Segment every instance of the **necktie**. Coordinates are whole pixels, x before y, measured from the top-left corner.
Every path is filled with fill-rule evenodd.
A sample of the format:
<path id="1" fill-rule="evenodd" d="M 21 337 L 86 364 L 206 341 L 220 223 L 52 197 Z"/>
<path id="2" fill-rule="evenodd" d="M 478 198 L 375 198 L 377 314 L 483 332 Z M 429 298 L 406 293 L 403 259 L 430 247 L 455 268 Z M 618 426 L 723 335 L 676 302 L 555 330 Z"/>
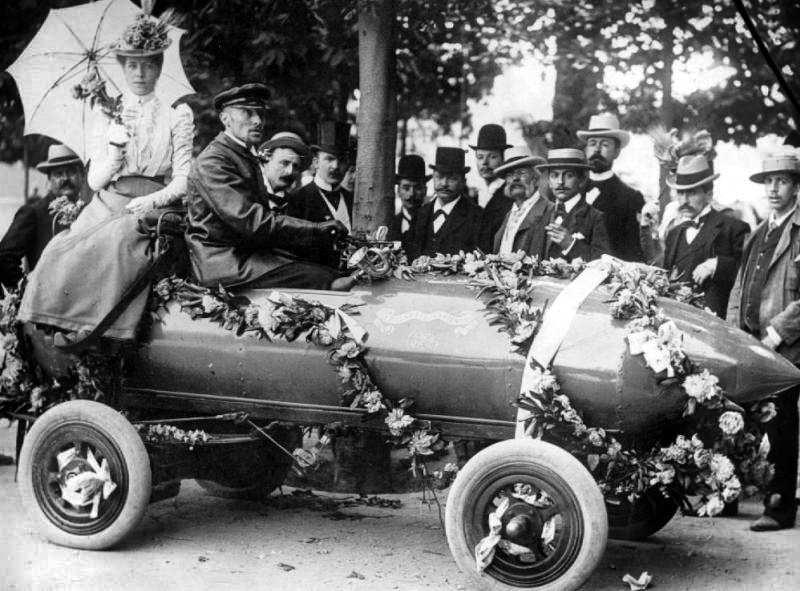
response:
<path id="1" fill-rule="evenodd" d="M 442 209 L 440 209 L 435 212 L 433 222 L 433 230 L 434 234 L 438 233 L 445 222 L 447 217 L 447 213 Z"/>
<path id="2" fill-rule="evenodd" d="M 404 234 L 410 229 L 411 220 L 411 216 L 404 208 L 402 212 L 401 229 L 401 233 Z"/>
<path id="3" fill-rule="evenodd" d="M 556 205 L 554 222 L 560 219 L 560 223 L 562 223 L 567 214 L 564 202 L 560 201 L 557 201 Z"/>

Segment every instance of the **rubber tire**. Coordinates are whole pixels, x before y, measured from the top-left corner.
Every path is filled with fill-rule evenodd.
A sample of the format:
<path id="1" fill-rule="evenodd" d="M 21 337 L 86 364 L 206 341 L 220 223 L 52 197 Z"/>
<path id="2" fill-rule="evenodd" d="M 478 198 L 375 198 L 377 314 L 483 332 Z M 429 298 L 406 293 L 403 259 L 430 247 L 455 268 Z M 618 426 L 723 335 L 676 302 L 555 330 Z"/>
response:
<path id="1" fill-rule="evenodd" d="M 448 495 L 445 520 L 446 534 L 451 553 L 462 572 L 470 576 L 478 588 L 493 590 L 516 591 L 525 587 L 513 586 L 497 580 L 486 573 L 477 573 L 473 547 L 468 543 L 465 527 L 465 521 L 471 502 L 480 489 L 478 484 L 504 466 L 519 463 L 530 463 L 555 473 L 569 485 L 578 502 L 584 534 L 578 554 L 572 565 L 556 580 L 531 588 L 540 591 L 567 591 L 579 588 L 594 571 L 603 556 L 608 538 L 608 523 L 604 498 L 594 479 L 585 467 L 573 456 L 559 447 L 539 440 L 519 439 L 496 443 L 476 454 L 459 472 Z"/>
<path id="2" fill-rule="evenodd" d="M 277 488 L 283 484 L 292 466 L 291 460 L 282 453 L 274 449 L 273 445 L 266 441 L 260 441 L 253 444 L 252 455 L 247 457 L 237 454 L 236 459 L 228 458 L 224 461 L 239 461 L 240 465 L 235 483 L 221 479 L 197 479 L 197 483 L 202 487 L 207 494 L 221 498 L 261 501 L 267 498 Z M 302 429 L 291 429 L 275 439 L 290 450 L 302 444 Z"/>
<path id="3" fill-rule="evenodd" d="M 53 407 L 36 420 L 26 436 L 20 453 L 18 485 L 23 505 L 40 533 L 51 542 L 66 547 L 89 550 L 103 550 L 116 545 L 134 530 L 146 511 L 151 493 L 151 473 L 149 457 L 141 438 L 129 421 L 121 414 L 107 405 L 87 400 L 73 400 Z M 128 474 L 128 490 L 120 512 L 109 526 L 97 533 L 82 535 L 66 532 L 48 518 L 40 506 L 34 488 L 34 458 L 44 439 L 60 428 L 78 423 L 88 425 L 100 432 L 117 446 Z M 120 488 L 113 494 L 120 494 Z"/>
<path id="4" fill-rule="evenodd" d="M 670 499 L 663 496 L 659 490 L 653 488 L 646 490 L 645 497 L 638 499 L 633 507 L 626 503 L 618 507 L 607 505 L 607 510 L 609 518 L 609 537 L 613 539 L 631 541 L 643 540 L 659 531 L 671 521 L 678 509 L 678 505 Z M 635 515 L 631 518 L 625 511 L 626 504 L 629 511 L 634 511 Z"/>

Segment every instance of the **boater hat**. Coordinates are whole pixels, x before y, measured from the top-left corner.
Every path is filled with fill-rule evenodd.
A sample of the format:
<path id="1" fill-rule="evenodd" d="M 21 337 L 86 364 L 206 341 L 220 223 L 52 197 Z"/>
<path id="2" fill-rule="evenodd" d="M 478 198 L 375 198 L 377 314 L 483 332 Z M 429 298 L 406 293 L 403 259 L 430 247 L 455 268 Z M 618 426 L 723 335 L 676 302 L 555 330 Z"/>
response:
<path id="1" fill-rule="evenodd" d="M 470 167 L 465 167 L 465 152 L 462 148 L 448 147 L 438 147 L 436 151 L 435 163 L 428 166 L 436 171 L 445 174 L 452 173 L 466 174 L 470 169 Z"/>
<path id="2" fill-rule="evenodd" d="M 82 161 L 78 155 L 65 145 L 59 144 L 53 144 L 48 149 L 48 156 L 47 160 L 40 163 L 35 167 L 39 170 L 45 172 L 51 169 L 64 166 L 76 165 L 82 165 Z"/>
<path id="3" fill-rule="evenodd" d="M 562 148 L 560 149 L 552 149 L 548 151 L 546 162 L 536 166 L 537 170 L 544 171 L 555 168 L 564 168 L 585 170 L 589 168 L 584 151 L 572 148 Z"/>
<path id="4" fill-rule="evenodd" d="M 534 166 L 545 163 L 545 159 L 539 156 L 533 155 L 527 146 L 515 146 L 510 149 L 506 155 L 504 163 L 496 168 L 494 171 L 495 176 L 505 174 L 511 170 L 525 166 Z"/>
<path id="5" fill-rule="evenodd" d="M 309 148 L 298 134 L 287 131 L 283 131 L 275 134 L 261 146 L 261 150 L 269 150 L 277 148 L 287 148 L 293 150 L 303 159 L 307 159 L 310 153 Z"/>
<path id="6" fill-rule="evenodd" d="M 422 157 L 418 155 L 413 154 L 402 156 L 399 160 L 395 180 L 396 184 L 402 179 L 416 180 L 426 182 L 431 179 L 431 175 L 426 175 L 425 163 Z"/>
<path id="7" fill-rule="evenodd" d="M 482 149 L 485 150 L 494 150 L 503 151 L 511 147 L 507 142 L 506 132 L 503 127 L 497 124 L 488 124 L 481 127 L 479 131 L 476 145 L 470 145 L 469 147 L 474 150 Z"/>
<path id="8" fill-rule="evenodd" d="M 620 148 L 624 147 L 629 143 L 630 137 L 629 132 L 620 129 L 619 119 L 611 113 L 602 113 L 591 117 L 589 123 L 589 130 L 581 130 L 577 131 L 577 135 L 580 139 L 585 140 L 590 137 L 611 137 L 617 139 L 620 143 Z"/>
<path id="9" fill-rule="evenodd" d="M 221 92 L 214 97 L 214 106 L 217 111 L 220 111 L 226 107 L 232 106 L 247 108 L 269 109 L 267 102 L 271 95 L 270 90 L 264 85 L 260 83 L 249 83 L 241 86 L 231 88 Z"/>
<path id="10" fill-rule="evenodd" d="M 317 128 L 317 140 L 315 144 L 311 146 L 312 150 L 320 151 L 332 154 L 339 158 L 351 154 L 350 137 L 350 125 L 347 123 L 329 120 L 320 122 Z"/>
<path id="11" fill-rule="evenodd" d="M 675 177 L 675 179 L 666 179 L 666 184 L 671 188 L 678 190 L 687 190 L 704 185 L 713 181 L 719 177 L 719 173 L 714 173 L 709 161 L 702 155 L 696 155 L 682 156 L 678 162 Z"/>
<path id="12" fill-rule="evenodd" d="M 794 154 L 784 153 L 786 154 L 770 155 L 765 157 L 762 162 L 762 171 L 754 174 L 750 176 L 750 180 L 757 183 L 763 183 L 768 175 L 781 173 L 793 175 L 796 179 L 800 180 L 800 163 Z"/>

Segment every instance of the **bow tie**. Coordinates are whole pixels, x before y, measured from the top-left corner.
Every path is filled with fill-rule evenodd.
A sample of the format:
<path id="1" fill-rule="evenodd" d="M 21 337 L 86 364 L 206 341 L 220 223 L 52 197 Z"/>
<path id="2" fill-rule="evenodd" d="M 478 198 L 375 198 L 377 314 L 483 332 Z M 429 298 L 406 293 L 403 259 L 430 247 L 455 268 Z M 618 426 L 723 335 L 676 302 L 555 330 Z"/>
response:
<path id="1" fill-rule="evenodd" d="M 698 229 L 702 226 L 705 221 L 707 214 L 696 219 L 689 220 L 683 223 L 688 227 L 692 227 Z"/>

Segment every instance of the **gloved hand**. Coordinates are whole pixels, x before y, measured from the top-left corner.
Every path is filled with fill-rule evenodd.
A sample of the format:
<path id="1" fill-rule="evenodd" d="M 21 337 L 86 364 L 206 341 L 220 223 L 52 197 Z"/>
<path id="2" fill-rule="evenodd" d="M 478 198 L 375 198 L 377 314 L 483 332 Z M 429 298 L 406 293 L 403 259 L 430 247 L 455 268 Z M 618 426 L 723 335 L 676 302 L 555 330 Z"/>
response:
<path id="1" fill-rule="evenodd" d="M 147 195 L 134 198 L 125 206 L 126 210 L 136 215 L 141 215 L 157 207 L 158 196 L 157 192 Z"/>
<path id="2" fill-rule="evenodd" d="M 331 243 L 340 237 L 346 236 L 348 233 L 347 227 L 339 220 L 329 220 L 327 221 L 316 224 L 315 233 L 319 238 L 326 239 Z"/>
<path id="3" fill-rule="evenodd" d="M 130 137 L 127 128 L 123 125 L 116 123 L 111 123 L 108 128 L 107 133 L 107 139 L 108 143 L 119 148 L 125 147 L 129 141 Z"/>

